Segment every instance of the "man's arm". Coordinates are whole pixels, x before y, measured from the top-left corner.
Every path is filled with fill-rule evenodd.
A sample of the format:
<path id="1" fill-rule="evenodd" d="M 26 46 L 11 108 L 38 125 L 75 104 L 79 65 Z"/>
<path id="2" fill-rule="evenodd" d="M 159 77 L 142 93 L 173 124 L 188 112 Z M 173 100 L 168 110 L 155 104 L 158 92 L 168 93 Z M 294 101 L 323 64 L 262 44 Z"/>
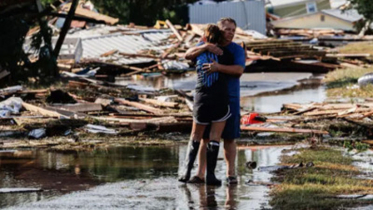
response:
<path id="1" fill-rule="evenodd" d="M 193 60 L 202 53 L 206 51 L 208 51 L 214 54 L 218 55 L 222 55 L 223 53 L 223 52 L 220 48 L 213 44 L 207 43 L 204 44 L 190 48 L 187 51 L 185 55 L 185 58 L 189 60 Z"/>
<path id="2" fill-rule="evenodd" d="M 208 73 L 217 72 L 217 71 L 223 73 L 234 76 L 240 77 L 243 73 L 245 68 L 245 64 L 246 58 L 245 51 L 241 46 L 237 45 L 232 45 L 233 49 L 230 51 L 232 52 L 234 56 L 234 60 L 233 65 L 226 65 L 220 64 L 213 60 L 212 61 L 211 59 L 212 63 L 208 64 L 209 63 L 203 64 L 203 69 L 207 71 Z"/>
<path id="3" fill-rule="evenodd" d="M 244 70 L 244 68 L 240 65 L 226 65 L 220 64 L 215 61 L 211 62 L 213 63 L 209 63 L 203 64 L 203 69 L 207 71 L 206 72 L 210 73 L 215 72 L 219 72 L 230 75 L 239 77 L 243 74 Z"/>
<path id="4" fill-rule="evenodd" d="M 242 66 L 238 65 L 225 65 L 219 64 L 218 71 L 222 73 L 227 74 L 234 76 L 240 77 L 243 73 L 244 72 L 244 68 Z"/>

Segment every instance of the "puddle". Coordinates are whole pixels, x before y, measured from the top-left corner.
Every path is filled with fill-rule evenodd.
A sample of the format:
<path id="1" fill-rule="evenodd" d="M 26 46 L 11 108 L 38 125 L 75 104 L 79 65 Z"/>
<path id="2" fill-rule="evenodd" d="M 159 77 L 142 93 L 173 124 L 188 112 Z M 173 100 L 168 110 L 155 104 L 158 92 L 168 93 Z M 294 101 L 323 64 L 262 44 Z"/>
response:
<path id="1" fill-rule="evenodd" d="M 286 91 L 284 91 L 275 95 L 262 96 L 248 97 L 241 98 L 240 104 L 242 109 L 246 111 L 264 112 L 265 113 L 280 112 L 283 104 L 288 103 L 304 103 L 319 102 L 323 102 L 326 98 L 326 92 L 324 86 L 318 86 L 316 87 Z"/>
<path id="2" fill-rule="evenodd" d="M 178 170 L 184 159 L 187 150 L 186 145 L 169 147 L 116 147 L 72 154 L 53 153 L 40 150 L 25 151 L 24 154 L 18 156 L 0 153 L 0 188 L 31 187 L 41 187 L 44 192 L 0 194 L 0 208 L 19 209 L 74 209 L 78 208 L 87 209 L 204 209 L 216 208 L 221 209 L 253 209 L 270 208 L 268 204 L 269 198 L 267 194 L 269 190 L 266 186 L 250 186 L 244 183 L 249 180 L 269 182 L 272 175 L 267 172 L 260 172 L 256 169 L 250 170 L 244 165 L 248 161 L 257 161 L 258 167 L 263 166 L 276 165 L 283 149 L 288 147 L 245 148 L 237 150 L 237 167 L 239 183 L 237 186 L 229 187 L 224 184 L 220 187 L 207 187 L 203 185 L 187 185 L 177 182 Z M 221 148 L 216 171 L 218 177 L 224 179 L 226 166 L 223 160 L 223 151 Z"/>

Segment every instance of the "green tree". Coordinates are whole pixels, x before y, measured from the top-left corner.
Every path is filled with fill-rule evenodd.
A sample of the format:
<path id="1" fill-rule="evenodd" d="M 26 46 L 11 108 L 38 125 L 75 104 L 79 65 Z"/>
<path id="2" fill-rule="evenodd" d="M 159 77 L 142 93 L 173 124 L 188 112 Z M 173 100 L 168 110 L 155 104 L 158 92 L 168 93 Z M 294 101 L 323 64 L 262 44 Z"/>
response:
<path id="1" fill-rule="evenodd" d="M 186 24 L 188 20 L 187 11 L 187 4 L 196 2 L 198 0 L 130 0 L 126 1 L 104 0 L 92 0 L 92 2 L 95 6 L 101 13 L 116 17 L 120 19 L 120 23 L 125 24 L 132 22 L 138 25 L 145 25 L 150 26 L 155 24 L 156 20 L 161 20 L 170 19 L 170 21 L 176 24 Z"/>
<path id="2" fill-rule="evenodd" d="M 364 16 L 365 20 L 363 23 L 364 24 L 359 24 L 361 28 L 364 30 L 362 30 L 363 34 L 367 29 L 368 31 L 369 27 L 373 20 L 373 4 L 371 0 L 349 0 L 350 4 L 350 8 L 356 9 L 359 13 L 360 14 Z"/>

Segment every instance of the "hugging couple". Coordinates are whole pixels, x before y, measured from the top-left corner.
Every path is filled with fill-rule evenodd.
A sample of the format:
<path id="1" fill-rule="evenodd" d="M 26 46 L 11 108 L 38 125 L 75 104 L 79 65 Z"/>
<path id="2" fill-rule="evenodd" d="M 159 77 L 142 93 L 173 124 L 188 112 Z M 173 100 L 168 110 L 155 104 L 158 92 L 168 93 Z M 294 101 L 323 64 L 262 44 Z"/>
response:
<path id="1" fill-rule="evenodd" d="M 194 60 L 196 64 L 197 75 L 197 84 L 195 90 L 193 113 L 193 125 L 183 174 L 178 180 L 185 183 L 205 183 L 208 185 L 221 185 L 221 180 L 217 179 L 215 175 L 215 169 L 217 161 L 220 143 L 220 139 L 224 138 L 224 154 L 227 166 L 226 179 L 227 184 L 237 184 L 237 179 L 235 173 L 236 146 L 234 139 L 240 137 L 240 87 L 239 78 L 244 71 L 246 58 L 244 49 L 239 45 L 231 41 L 234 37 L 237 25 L 234 19 L 230 18 L 223 18 L 218 21 L 217 25 L 209 24 L 205 30 L 203 40 L 194 47 L 189 49 L 186 53 L 185 59 Z M 197 174 L 191 178 L 191 172 L 198 153 L 199 158 Z"/>

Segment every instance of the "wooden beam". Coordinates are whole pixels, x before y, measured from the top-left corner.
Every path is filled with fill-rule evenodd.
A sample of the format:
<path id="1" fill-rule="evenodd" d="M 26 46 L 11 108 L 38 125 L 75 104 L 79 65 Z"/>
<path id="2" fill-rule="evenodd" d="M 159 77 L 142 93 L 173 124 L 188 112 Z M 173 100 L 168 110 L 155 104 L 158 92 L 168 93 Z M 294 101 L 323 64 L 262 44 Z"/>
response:
<path id="1" fill-rule="evenodd" d="M 50 117 L 65 118 L 69 118 L 68 116 L 64 115 L 61 114 L 55 111 L 51 111 L 34 105 L 24 102 L 22 102 L 22 105 L 26 110 L 34 112 L 39 113 L 44 116 Z"/>
<path id="2" fill-rule="evenodd" d="M 131 106 L 145 111 L 148 112 L 155 114 L 163 114 L 164 112 L 160 109 L 159 109 L 146 105 L 137 102 L 133 102 L 123 99 L 119 98 L 115 98 L 114 101 L 120 104 Z"/>
<path id="3" fill-rule="evenodd" d="M 264 132 L 272 132 L 289 133 L 302 133 L 319 134 L 328 134 L 328 132 L 326 131 L 317 130 L 303 129 L 285 128 L 277 128 L 259 127 L 251 127 L 241 126 L 241 130 L 246 131 Z"/>
<path id="4" fill-rule="evenodd" d="M 100 57 L 107 57 L 116 53 L 117 52 L 119 51 L 116 49 L 112 49 L 114 50 L 111 50 L 100 55 Z"/>
<path id="5" fill-rule="evenodd" d="M 97 103 L 78 103 L 78 104 L 60 105 L 52 105 L 51 107 L 63 110 L 65 110 L 73 112 L 85 112 L 98 111 L 102 111 L 102 105 Z"/>
<path id="6" fill-rule="evenodd" d="M 169 20 L 166 20 L 166 23 L 170 28 L 176 36 L 179 41 L 182 41 L 183 39 L 179 32 L 178 31 L 174 26 Z"/>
<path id="7" fill-rule="evenodd" d="M 138 100 L 143 101 L 146 103 L 147 103 L 158 106 L 165 107 L 176 108 L 178 105 L 178 103 L 172 102 L 166 102 L 160 101 L 153 99 L 143 99 L 141 98 Z"/>

